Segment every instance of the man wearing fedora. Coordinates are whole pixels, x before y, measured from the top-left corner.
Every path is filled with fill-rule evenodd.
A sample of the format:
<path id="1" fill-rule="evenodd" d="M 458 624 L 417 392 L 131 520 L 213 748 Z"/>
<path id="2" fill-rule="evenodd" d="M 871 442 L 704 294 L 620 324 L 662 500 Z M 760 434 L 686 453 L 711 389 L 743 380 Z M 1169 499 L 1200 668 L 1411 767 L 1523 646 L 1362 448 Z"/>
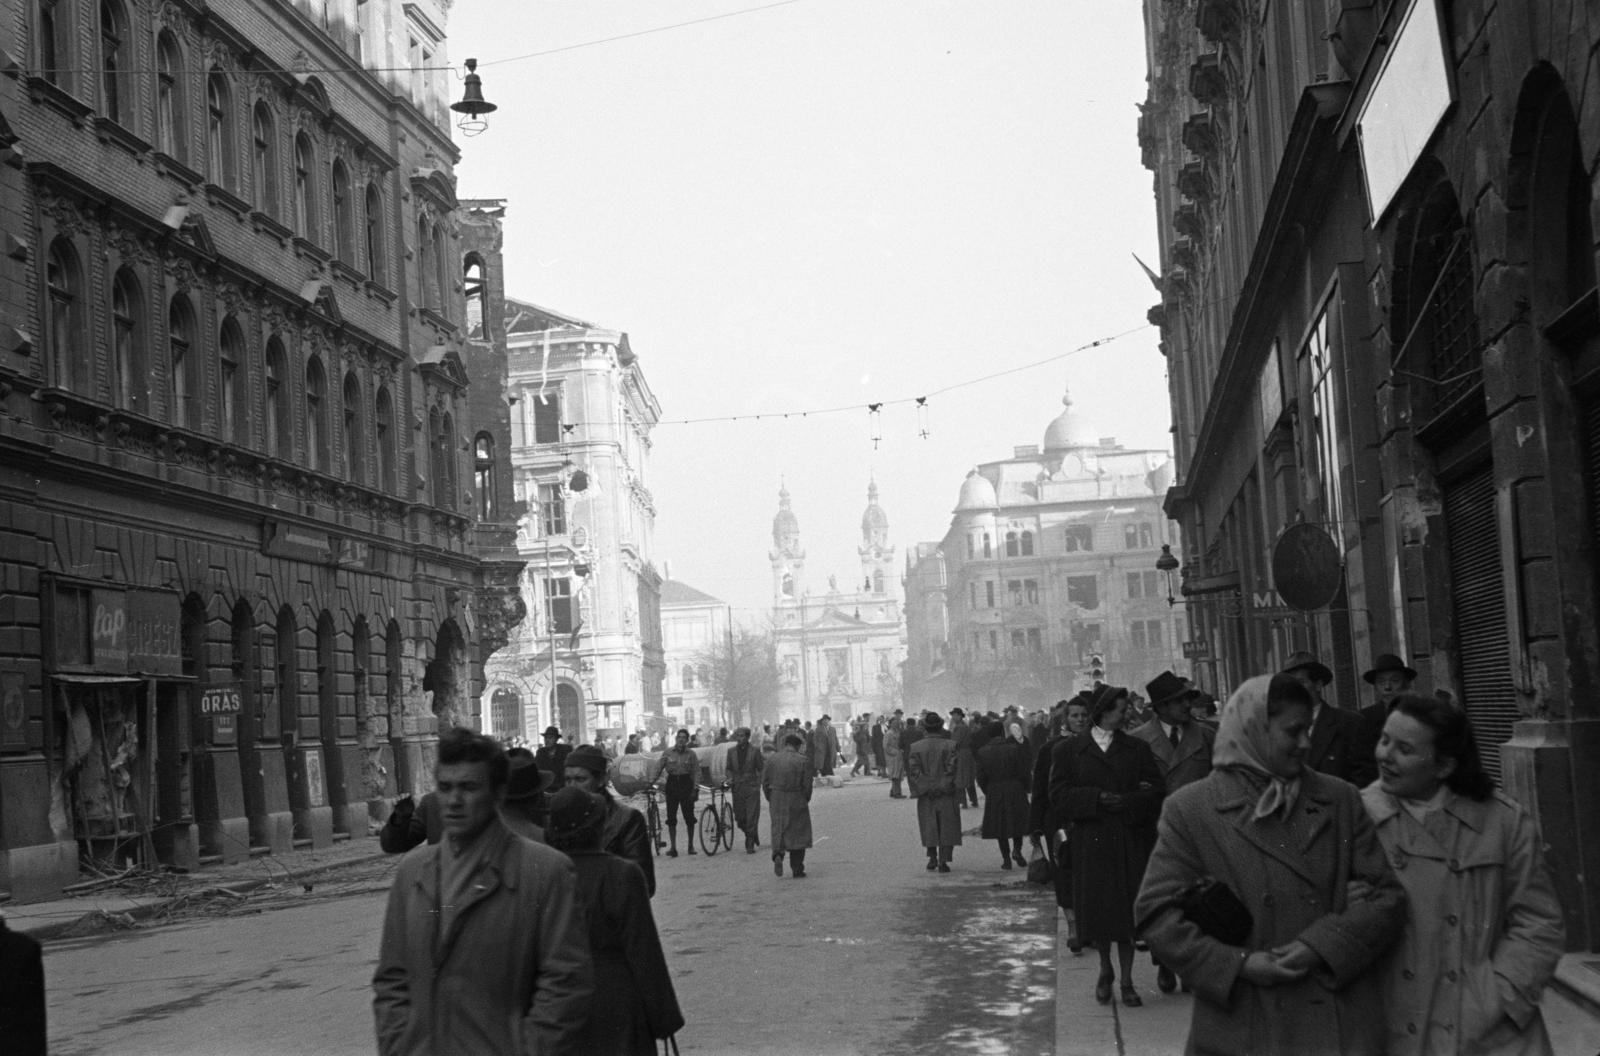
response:
<path id="1" fill-rule="evenodd" d="M 1336 777 L 1362 789 L 1377 778 L 1376 760 L 1364 743 L 1362 720 L 1357 714 L 1328 705 L 1323 701 L 1323 691 L 1333 680 L 1333 673 L 1310 652 L 1298 651 L 1291 655 L 1281 673 L 1292 676 L 1308 689 L 1314 702 L 1313 721 L 1309 735 L 1310 746 L 1303 763 L 1316 771 Z"/>
<path id="2" fill-rule="evenodd" d="M 1152 718 L 1129 734 L 1150 744 L 1164 778 L 1169 795 L 1181 787 L 1208 776 L 1212 767 L 1212 750 L 1217 732 L 1208 725 L 1194 721 L 1191 705 L 1200 692 L 1170 671 L 1165 671 L 1147 684 Z"/>
<path id="3" fill-rule="evenodd" d="M 539 768 L 531 751 L 521 747 L 509 749 L 506 753 L 509 766 L 504 798 L 500 810 L 502 821 L 516 834 L 539 843 L 546 843 L 543 826 L 547 806 L 545 793 L 552 783 L 548 775 Z"/>
<path id="4" fill-rule="evenodd" d="M 572 745 L 560 743 L 561 733 L 558 727 L 551 725 L 544 730 L 542 735 L 544 743 L 535 754 L 535 759 L 539 768 L 549 775 L 549 784 L 559 786 L 564 772 L 566 757 L 572 749 Z"/>
<path id="5" fill-rule="evenodd" d="M 1410 692 L 1418 672 L 1405 664 L 1401 658 L 1393 654 L 1382 654 L 1376 658 L 1373 668 L 1364 674 L 1363 678 L 1375 691 L 1375 703 L 1363 707 L 1358 713 L 1362 722 L 1363 742 L 1367 749 L 1374 751 L 1389 713 L 1399 697 Z"/>

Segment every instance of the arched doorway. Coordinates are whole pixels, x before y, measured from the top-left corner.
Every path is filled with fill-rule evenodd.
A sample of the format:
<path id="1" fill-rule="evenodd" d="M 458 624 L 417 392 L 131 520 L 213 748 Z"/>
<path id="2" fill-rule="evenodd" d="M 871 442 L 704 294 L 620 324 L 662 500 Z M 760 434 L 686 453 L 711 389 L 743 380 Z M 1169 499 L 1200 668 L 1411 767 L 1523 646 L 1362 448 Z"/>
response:
<path id="1" fill-rule="evenodd" d="M 556 684 L 553 712 L 554 724 L 558 726 L 569 743 L 576 744 L 584 740 L 582 697 L 578 688 L 565 680 Z"/>
<path id="2" fill-rule="evenodd" d="M 520 695 L 510 686 L 501 686 L 492 693 L 490 701 L 490 733 L 497 738 L 506 739 L 523 736 L 523 721 Z"/>

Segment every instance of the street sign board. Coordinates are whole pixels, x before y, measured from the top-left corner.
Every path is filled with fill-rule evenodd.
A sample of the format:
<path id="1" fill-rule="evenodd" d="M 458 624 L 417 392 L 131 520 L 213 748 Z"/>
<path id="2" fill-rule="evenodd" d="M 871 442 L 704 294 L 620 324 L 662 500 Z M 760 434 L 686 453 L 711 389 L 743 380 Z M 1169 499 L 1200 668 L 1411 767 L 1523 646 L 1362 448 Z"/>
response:
<path id="1" fill-rule="evenodd" d="M 1343 561 L 1338 545 L 1322 526 L 1310 523 L 1297 523 L 1286 528 L 1274 545 L 1272 556 L 1273 584 L 1278 594 L 1288 606 L 1303 612 L 1312 612 L 1329 606 L 1337 595 L 1343 579 Z"/>
<path id="2" fill-rule="evenodd" d="M 200 712 L 202 716 L 234 715 L 242 711 L 242 691 L 240 682 L 230 682 L 205 686 L 200 695 Z"/>
<path id="3" fill-rule="evenodd" d="M 1204 639 L 1182 642 L 1184 659 L 1201 659 L 1209 656 L 1209 649 L 1208 644 Z"/>

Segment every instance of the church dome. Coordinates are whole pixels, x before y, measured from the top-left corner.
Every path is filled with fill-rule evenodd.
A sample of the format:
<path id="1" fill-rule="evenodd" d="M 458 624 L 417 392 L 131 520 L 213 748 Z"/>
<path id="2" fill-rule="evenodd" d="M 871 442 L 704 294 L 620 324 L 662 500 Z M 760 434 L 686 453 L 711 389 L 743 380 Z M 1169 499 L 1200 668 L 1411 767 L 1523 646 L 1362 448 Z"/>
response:
<path id="1" fill-rule="evenodd" d="M 799 533 L 798 520 L 791 507 L 790 493 L 784 485 L 779 492 L 780 508 L 773 521 L 773 541 L 780 547 L 797 540 Z"/>
<path id="2" fill-rule="evenodd" d="M 992 510 L 998 505 L 996 492 L 992 483 L 975 468 L 969 472 L 962 485 L 956 511 L 979 510 Z"/>
<path id="3" fill-rule="evenodd" d="M 1062 397 L 1063 412 L 1049 424 L 1046 431 L 1043 446 L 1045 452 L 1060 451 L 1076 448 L 1094 448 L 1099 446 L 1099 437 L 1097 428 L 1085 418 L 1073 411 L 1073 403 L 1069 393 Z"/>
<path id="4" fill-rule="evenodd" d="M 864 536 L 871 541 L 881 541 L 887 537 L 888 527 L 887 516 L 878 503 L 878 488 L 875 482 L 870 482 L 868 492 L 868 505 L 862 517 L 861 528 Z"/>

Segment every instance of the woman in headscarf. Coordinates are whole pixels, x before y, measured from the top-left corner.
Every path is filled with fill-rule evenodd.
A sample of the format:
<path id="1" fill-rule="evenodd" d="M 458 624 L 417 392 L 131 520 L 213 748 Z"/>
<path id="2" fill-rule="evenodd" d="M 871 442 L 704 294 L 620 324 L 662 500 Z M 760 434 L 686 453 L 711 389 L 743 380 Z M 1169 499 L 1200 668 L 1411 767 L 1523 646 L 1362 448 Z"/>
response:
<path id="1" fill-rule="evenodd" d="M 902 781 L 905 774 L 903 753 L 901 749 L 902 720 L 898 715 L 890 719 L 883 736 L 883 749 L 886 763 L 885 773 L 891 782 L 890 798 L 905 798 L 902 788 Z"/>
<path id="2" fill-rule="evenodd" d="M 1378 1056 L 1386 1050 L 1385 1016 L 1377 962 L 1399 935 L 1405 920 L 1405 895 L 1389 866 L 1356 788 L 1304 766 L 1314 705 L 1306 688 L 1292 677 L 1281 674 L 1248 679 L 1226 703 L 1213 752 L 1213 773 L 1174 792 L 1166 801 L 1136 911 L 1153 955 L 1194 991 L 1188 1053 L 1238 1052 L 1261 1056 Z M 1252 915 L 1244 945 L 1231 945 L 1204 931 L 1175 904 L 1183 891 L 1205 877 L 1224 884 Z"/>
<path id="3" fill-rule="evenodd" d="M 572 1051 L 592 1056 L 655 1056 L 658 1041 L 676 1034 L 684 1024 L 653 916 L 643 874 L 634 863 L 599 850 L 607 806 L 600 798 L 571 785 L 552 797 L 546 838 L 550 846 L 569 856 L 577 873 L 577 890 L 585 910 L 596 981 L 586 1028 L 573 1040 Z"/>
<path id="4" fill-rule="evenodd" d="M 1540 1011 L 1540 998 L 1564 950 L 1565 930 L 1561 907 L 1544 861 L 1538 828 L 1530 813 L 1495 788 L 1493 778 L 1483 769 L 1470 719 L 1459 705 L 1433 697 L 1402 695 L 1390 705 L 1376 750 L 1379 779 L 1361 794 L 1379 839 L 1409 897 L 1408 919 L 1401 940 L 1385 963 L 1383 973 L 1390 1056 L 1467 1053 L 1489 1056 L 1547 1056 L 1553 1049 Z"/>
<path id="5" fill-rule="evenodd" d="M 1165 791 L 1164 781 L 1149 745 L 1122 732 L 1128 701 L 1126 688 L 1099 686 L 1090 702 L 1088 735 L 1059 741 L 1053 750 L 1049 801 L 1059 816 L 1071 820 L 1070 847 L 1074 912 L 1080 943 L 1097 947 L 1102 965 L 1095 996 L 1102 1005 L 1111 1002 L 1115 977 L 1109 951 L 1115 942 L 1121 970 L 1121 995 L 1124 1006 L 1137 1007 L 1143 1004 L 1131 977 L 1134 953 L 1134 905 L 1154 837 L 1153 828 Z"/>
<path id="6" fill-rule="evenodd" d="M 1022 840 L 1029 830 L 1029 802 L 1025 784 L 1030 775 L 1027 756 L 1023 746 L 1002 735 L 999 723 L 990 726 L 991 740 L 977 755 L 975 762 L 976 781 L 984 792 L 985 802 L 981 833 L 983 839 L 994 839 L 999 843 L 1002 855 L 1002 869 L 1008 870 L 1023 863 Z"/>

